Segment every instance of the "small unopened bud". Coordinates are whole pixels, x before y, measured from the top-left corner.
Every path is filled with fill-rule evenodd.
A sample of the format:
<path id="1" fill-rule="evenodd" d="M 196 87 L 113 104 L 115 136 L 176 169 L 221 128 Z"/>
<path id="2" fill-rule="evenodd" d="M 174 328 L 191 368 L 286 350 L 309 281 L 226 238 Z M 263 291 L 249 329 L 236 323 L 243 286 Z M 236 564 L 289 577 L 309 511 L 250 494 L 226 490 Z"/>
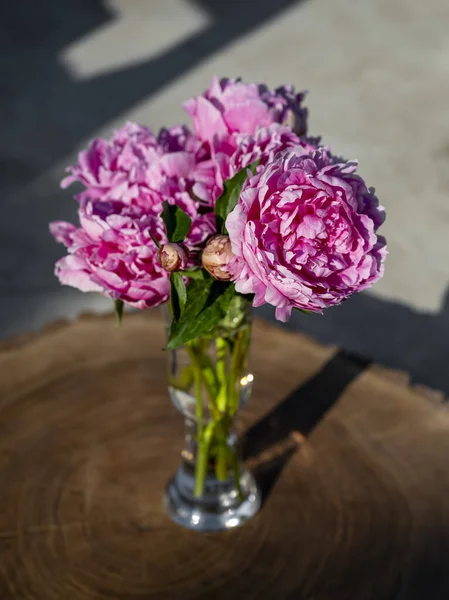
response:
<path id="1" fill-rule="evenodd" d="M 188 250 L 182 245 L 174 243 L 167 243 L 160 248 L 158 255 L 161 266 L 167 271 L 172 272 L 186 269 L 188 257 Z"/>
<path id="2" fill-rule="evenodd" d="M 207 242 L 202 254 L 202 265 L 215 279 L 223 281 L 229 281 L 232 276 L 227 267 L 230 261 L 233 256 L 232 251 L 231 242 L 228 236 L 222 235 L 216 235 Z"/>

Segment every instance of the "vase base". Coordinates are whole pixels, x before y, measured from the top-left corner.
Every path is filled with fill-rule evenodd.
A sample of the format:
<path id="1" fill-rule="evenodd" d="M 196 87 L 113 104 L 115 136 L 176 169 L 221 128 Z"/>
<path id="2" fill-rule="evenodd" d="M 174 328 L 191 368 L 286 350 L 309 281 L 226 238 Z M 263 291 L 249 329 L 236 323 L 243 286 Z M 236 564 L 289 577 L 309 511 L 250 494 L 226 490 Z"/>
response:
<path id="1" fill-rule="evenodd" d="M 254 516 L 259 510 L 261 506 L 261 494 L 254 478 L 249 471 L 242 470 L 240 480 L 241 495 L 240 497 L 233 478 L 226 482 L 217 481 L 214 477 L 206 478 L 204 495 L 198 498 L 193 495 L 194 478 L 185 468 L 180 467 L 175 475 L 166 487 L 164 502 L 167 513 L 174 522 L 188 529 L 203 532 L 218 532 L 241 526 Z"/>

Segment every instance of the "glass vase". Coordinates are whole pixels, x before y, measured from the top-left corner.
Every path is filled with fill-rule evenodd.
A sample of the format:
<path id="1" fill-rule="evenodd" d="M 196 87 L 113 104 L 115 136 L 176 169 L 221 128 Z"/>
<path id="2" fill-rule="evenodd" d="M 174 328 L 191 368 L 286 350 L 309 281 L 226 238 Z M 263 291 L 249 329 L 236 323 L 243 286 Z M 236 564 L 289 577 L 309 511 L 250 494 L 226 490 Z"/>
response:
<path id="1" fill-rule="evenodd" d="M 166 489 L 165 504 L 167 512 L 175 522 L 187 528 L 202 531 L 218 531 L 240 526 L 257 513 L 261 504 L 260 492 L 253 476 L 242 464 L 234 427 L 237 412 L 249 399 L 254 379 L 247 366 L 251 329 L 250 313 L 246 302 L 236 297 L 226 316 L 213 331 L 188 342 L 182 347 L 170 353 L 169 374 L 169 393 L 174 405 L 184 417 L 186 426 L 185 444 L 181 456 L 181 463 Z"/>

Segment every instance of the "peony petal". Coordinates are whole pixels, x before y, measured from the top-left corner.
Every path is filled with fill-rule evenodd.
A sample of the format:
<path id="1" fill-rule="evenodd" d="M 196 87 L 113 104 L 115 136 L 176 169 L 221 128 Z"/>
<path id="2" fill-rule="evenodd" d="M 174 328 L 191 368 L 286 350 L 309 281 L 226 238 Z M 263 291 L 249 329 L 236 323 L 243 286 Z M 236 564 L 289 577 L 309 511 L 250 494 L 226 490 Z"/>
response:
<path id="1" fill-rule="evenodd" d="M 67 248 L 71 247 L 73 240 L 73 235 L 76 231 L 76 227 L 72 224 L 62 221 L 56 221 L 50 223 L 49 227 L 51 235 L 59 242 L 64 244 Z"/>
<path id="2" fill-rule="evenodd" d="M 216 135 L 223 135 L 227 134 L 227 128 L 220 112 L 210 101 L 203 97 L 199 97 L 186 102 L 183 106 L 186 111 L 192 118 L 195 132 L 201 139 L 210 140 Z"/>
<path id="3" fill-rule="evenodd" d="M 290 319 L 292 310 L 292 306 L 290 305 L 284 305 L 286 306 L 276 307 L 275 315 L 276 319 L 282 322 L 286 322 Z"/>

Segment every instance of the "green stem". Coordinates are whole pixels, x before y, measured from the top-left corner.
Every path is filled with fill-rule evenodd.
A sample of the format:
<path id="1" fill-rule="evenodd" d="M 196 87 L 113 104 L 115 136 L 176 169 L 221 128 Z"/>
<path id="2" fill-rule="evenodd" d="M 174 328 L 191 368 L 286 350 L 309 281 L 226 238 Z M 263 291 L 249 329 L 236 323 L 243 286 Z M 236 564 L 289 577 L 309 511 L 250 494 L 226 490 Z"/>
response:
<path id="1" fill-rule="evenodd" d="M 228 478 L 227 452 L 227 445 L 220 443 L 217 447 L 216 451 L 216 455 L 215 470 L 218 481 L 226 481 Z"/>
<path id="2" fill-rule="evenodd" d="M 216 444 L 215 461 L 215 470 L 217 478 L 222 481 L 226 481 L 229 476 L 228 445 L 228 441 L 231 425 L 232 427 L 232 421 L 226 414 L 223 418 L 216 422 L 215 436 L 217 445 Z"/>
<path id="3" fill-rule="evenodd" d="M 198 441 L 198 447 L 195 474 L 195 482 L 194 495 L 197 497 L 201 497 L 204 492 L 204 484 L 207 473 L 209 462 L 210 447 L 215 427 L 215 422 L 211 422 L 206 427 L 202 436 Z"/>
<path id="4" fill-rule="evenodd" d="M 206 357 L 203 350 L 196 348 L 194 342 L 190 342 L 185 345 L 186 350 L 190 357 L 194 373 L 199 373 L 200 378 L 202 378 L 209 395 L 209 401 L 212 413 L 215 419 L 219 417 L 219 411 L 216 405 L 215 400 L 217 385 L 216 380 L 216 376 L 213 370 L 211 363 L 206 361 Z"/>
<path id="5" fill-rule="evenodd" d="M 216 340 L 216 371 L 219 388 L 217 400 L 217 406 L 221 413 L 225 413 L 226 412 L 228 400 L 227 387 L 226 361 L 227 355 L 227 343 L 225 339 L 219 336 Z"/>
<path id="6" fill-rule="evenodd" d="M 232 471 L 240 499 L 244 500 L 240 484 L 240 471 L 236 451 L 228 446 L 229 430 L 239 404 L 239 379 L 245 370 L 247 349 L 249 338 L 249 328 L 237 332 L 232 341 L 224 337 L 217 337 L 215 341 L 216 347 L 216 361 L 214 366 L 207 352 L 211 339 L 193 340 L 185 345 L 191 360 L 195 388 L 197 431 L 197 457 L 195 469 L 195 497 L 203 496 L 205 483 L 212 454 L 217 480 L 224 481 L 228 479 L 230 471 Z M 206 396 L 212 420 L 205 426 L 204 421 L 203 387 L 207 392 Z M 227 356 L 230 351 L 230 362 Z"/>
<path id="7" fill-rule="evenodd" d="M 242 371 L 242 359 L 245 360 L 241 355 L 241 349 L 243 332 L 239 331 L 236 336 L 232 353 L 229 372 L 228 385 L 229 408 L 229 412 L 232 416 L 237 411 L 239 402 L 239 391 L 238 378 Z"/>
<path id="8" fill-rule="evenodd" d="M 240 480 L 240 472 L 239 463 L 236 451 L 228 447 L 226 448 L 229 455 L 229 459 L 233 473 L 236 486 L 240 502 L 244 500 L 243 492 L 242 492 Z"/>
<path id="9" fill-rule="evenodd" d="M 196 407 L 197 433 L 198 439 L 201 440 L 203 434 L 204 420 L 204 411 L 202 395 L 201 382 L 201 372 L 195 364 L 193 368 L 194 374 L 195 387 Z"/>
<path id="10" fill-rule="evenodd" d="M 216 340 L 217 358 L 217 364 L 216 368 L 218 381 L 221 383 L 226 379 L 226 358 L 227 344 L 226 340 L 222 337 L 218 337 Z"/>

